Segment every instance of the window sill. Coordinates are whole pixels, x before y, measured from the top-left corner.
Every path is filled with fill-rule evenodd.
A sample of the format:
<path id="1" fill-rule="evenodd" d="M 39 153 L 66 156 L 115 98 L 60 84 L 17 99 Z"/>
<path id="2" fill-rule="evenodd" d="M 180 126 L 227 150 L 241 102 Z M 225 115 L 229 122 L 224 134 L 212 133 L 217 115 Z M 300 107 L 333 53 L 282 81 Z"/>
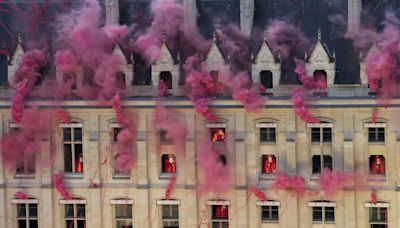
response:
<path id="1" fill-rule="evenodd" d="M 271 223 L 278 224 L 279 222 L 279 220 L 261 220 L 262 223 Z"/>
<path id="2" fill-rule="evenodd" d="M 275 180 L 276 178 L 276 174 L 261 174 L 259 178 L 261 180 Z"/>
<path id="3" fill-rule="evenodd" d="M 69 179 L 83 179 L 83 173 L 65 173 L 64 176 L 64 178 Z"/>
<path id="4" fill-rule="evenodd" d="M 175 173 L 160 173 L 159 178 L 160 179 L 170 179 L 172 175 L 173 176 L 177 174 Z"/>
<path id="5" fill-rule="evenodd" d="M 114 174 L 113 177 L 113 179 L 119 180 L 123 180 L 130 179 L 130 175 L 128 174 Z"/>
<path id="6" fill-rule="evenodd" d="M 312 221 L 312 224 L 327 224 L 332 225 L 330 224 L 335 224 L 335 222 L 333 221 L 323 221 L 325 222 L 321 221 Z"/>
<path id="7" fill-rule="evenodd" d="M 24 174 L 14 174 L 14 179 L 35 179 L 35 174 L 33 173 L 28 173 Z"/>
<path id="8" fill-rule="evenodd" d="M 385 145 L 385 142 L 368 142 L 368 145 Z"/>
<path id="9" fill-rule="evenodd" d="M 258 144 L 263 145 L 276 145 L 276 141 L 273 141 L 269 142 L 261 142 Z"/>
<path id="10" fill-rule="evenodd" d="M 319 174 L 313 174 L 310 176 L 310 180 L 312 181 L 319 180 L 321 176 L 321 174 L 317 173 Z"/>
<path id="11" fill-rule="evenodd" d="M 332 142 L 322 142 L 323 145 L 332 145 Z M 311 142 L 312 145 L 319 145 L 322 143 L 320 142 Z"/>
<path id="12" fill-rule="evenodd" d="M 370 175 L 367 180 L 373 182 L 385 182 L 386 180 L 386 176 L 384 175 Z"/>

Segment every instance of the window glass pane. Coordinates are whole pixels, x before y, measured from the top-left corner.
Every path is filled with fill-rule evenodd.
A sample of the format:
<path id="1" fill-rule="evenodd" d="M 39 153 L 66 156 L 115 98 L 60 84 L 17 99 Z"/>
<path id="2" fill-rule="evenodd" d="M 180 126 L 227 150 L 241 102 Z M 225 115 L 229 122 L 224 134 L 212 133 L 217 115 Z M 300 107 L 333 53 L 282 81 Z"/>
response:
<path id="1" fill-rule="evenodd" d="M 26 220 L 18 220 L 18 228 L 26 228 L 27 227 Z"/>
<path id="2" fill-rule="evenodd" d="M 262 215 L 262 220 L 269 220 L 271 216 L 270 209 L 270 207 L 268 206 L 262 206 L 262 213 L 261 217 Z"/>
<path id="3" fill-rule="evenodd" d="M 260 128 L 260 142 L 276 142 L 276 129 L 274 128 Z"/>
<path id="4" fill-rule="evenodd" d="M 71 128 L 63 128 L 63 140 L 65 141 L 69 141 L 67 142 L 71 141 Z"/>
<path id="5" fill-rule="evenodd" d="M 332 128 L 323 128 L 323 142 L 332 142 Z"/>
<path id="6" fill-rule="evenodd" d="M 36 220 L 30 220 L 29 223 L 29 228 L 38 228 L 38 221 Z"/>
<path id="7" fill-rule="evenodd" d="M 72 220 L 67 220 L 66 223 L 66 228 L 75 228 L 74 223 L 74 221 Z"/>
<path id="8" fill-rule="evenodd" d="M 133 226 L 133 224 L 131 220 L 120 220 L 118 221 L 117 222 L 117 228 L 132 228 Z"/>
<path id="9" fill-rule="evenodd" d="M 35 204 L 29 204 L 29 217 L 32 218 L 36 218 L 37 216 L 37 205 Z"/>
<path id="10" fill-rule="evenodd" d="M 22 218 L 26 217 L 26 204 L 17 204 L 17 217 L 19 218 L 24 217 Z"/>
<path id="11" fill-rule="evenodd" d="M 311 128 L 311 141 L 314 142 L 320 142 L 320 128 Z"/>
<path id="12" fill-rule="evenodd" d="M 72 149 L 71 144 L 64 144 L 64 166 L 65 172 L 72 172 Z"/>
<path id="13" fill-rule="evenodd" d="M 66 204 L 65 207 L 65 218 L 73 218 L 74 216 L 74 205 L 72 204 Z"/>
<path id="14" fill-rule="evenodd" d="M 120 219 L 121 218 L 131 219 L 132 215 L 132 205 L 130 204 L 119 204 L 114 206 L 116 206 L 116 218 Z"/>
<path id="15" fill-rule="evenodd" d="M 80 228 L 86 228 L 85 224 L 85 220 L 78 220 L 77 223 L 77 227 Z"/>
<path id="16" fill-rule="evenodd" d="M 325 221 L 328 221 L 333 222 L 335 220 L 334 211 L 334 207 L 325 207 Z"/>
<path id="17" fill-rule="evenodd" d="M 272 214 L 271 212 L 272 216 L 272 220 L 278 220 L 279 218 L 279 213 L 278 206 L 274 206 L 270 207 L 272 208 Z"/>
<path id="18" fill-rule="evenodd" d="M 379 216 L 379 220 L 383 222 L 386 222 L 387 220 L 386 208 L 378 208 L 380 209 L 379 213 L 380 211 Z"/>
<path id="19" fill-rule="evenodd" d="M 170 216 L 170 205 L 162 205 L 162 219 L 166 219 L 170 218 L 171 214 Z"/>
<path id="20" fill-rule="evenodd" d="M 82 128 L 74 128 L 74 141 L 82 141 Z"/>
<path id="21" fill-rule="evenodd" d="M 312 172 L 313 174 L 320 173 L 321 171 L 321 156 L 317 155 L 314 155 L 312 158 Z"/>
<path id="22" fill-rule="evenodd" d="M 83 204 L 78 204 L 76 205 L 77 213 L 77 217 L 80 218 L 85 218 L 85 205 Z"/>
<path id="23" fill-rule="evenodd" d="M 324 168 L 329 168 L 327 169 L 332 170 L 333 167 L 332 162 L 332 157 L 329 155 L 325 155 L 323 156 L 324 160 L 323 163 L 324 161 Z"/>
<path id="24" fill-rule="evenodd" d="M 313 221 L 322 221 L 322 207 L 313 207 L 312 210 L 312 217 Z"/>
<path id="25" fill-rule="evenodd" d="M 177 219 L 179 218 L 179 210 L 178 205 L 172 205 L 171 208 L 172 214 L 172 218 Z"/>

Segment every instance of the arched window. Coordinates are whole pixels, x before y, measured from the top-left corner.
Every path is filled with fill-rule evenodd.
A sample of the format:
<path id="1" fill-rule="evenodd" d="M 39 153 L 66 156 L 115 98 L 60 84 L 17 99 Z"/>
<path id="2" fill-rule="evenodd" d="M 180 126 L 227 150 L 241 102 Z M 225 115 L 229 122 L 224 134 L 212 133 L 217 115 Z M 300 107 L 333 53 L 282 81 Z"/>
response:
<path id="1" fill-rule="evenodd" d="M 160 76 L 160 81 L 162 81 L 167 87 L 167 89 L 172 89 L 173 87 L 172 78 L 172 74 L 168 71 L 162 71 L 159 76 Z"/>
<path id="2" fill-rule="evenodd" d="M 271 71 L 261 71 L 259 77 L 260 77 L 260 81 L 261 85 L 265 87 L 267 89 L 272 89 L 273 87 L 273 76 Z"/>

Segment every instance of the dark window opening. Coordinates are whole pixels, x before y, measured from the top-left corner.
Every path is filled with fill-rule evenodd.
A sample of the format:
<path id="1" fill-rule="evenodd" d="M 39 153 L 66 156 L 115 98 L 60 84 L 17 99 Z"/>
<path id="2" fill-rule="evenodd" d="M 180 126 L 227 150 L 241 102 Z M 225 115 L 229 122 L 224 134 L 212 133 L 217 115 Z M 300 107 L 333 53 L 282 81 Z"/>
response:
<path id="1" fill-rule="evenodd" d="M 176 173 L 177 167 L 176 159 L 175 155 L 171 154 L 163 154 L 161 158 L 161 162 L 162 172 L 165 173 Z"/>
<path id="2" fill-rule="evenodd" d="M 277 166 L 277 161 L 275 155 L 263 155 L 262 158 L 262 173 L 267 174 L 273 174 L 277 172 L 278 171 Z"/>
<path id="3" fill-rule="evenodd" d="M 228 219 L 229 214 L 229 210 L 227 205 L 213 205 L 212 208 L 212 219 Z"/>
<path id="4" fill-rule="evenodd" d="M 63 128 L 63 134 L 64 156 L 64 166 L 65 172 L 74 173 L 82 173 L 83 171 L 83 158 L 82 135 L 82 128 L 72 127 L 65 127 L 67 128 Z"/>
<path id="5" fill-rule="evenodd" d="M 385 142 L 385 128 L 368 128 L 368 142 Z"/>
<path id="6" fill-rule="evenodd" d="M 118 89 L 126 89 L 126 76 L 124 72 L 120 71 L 119 70 L 116 74 L 116 85 Z"/>
<path id="7" fill-rule="evenodd" d="M 37 204 L 31 204 L 19 203 L 21 204 L 17 204 L 17 216 L 18 228 L 38 228 Z"/>
<path id="8" fill-rule="evenodd" d="M 114 143 L 118 142 L 118 136 L 122 129 L 123 128 L 117 127 L 116 127 L 112 129 L 113 141 Z"/>
<path id="9" fill-rule="evenodd" d="M 327 143 L 331 143 L 332 141 L 332 128 L 311 128 L 311 142 L 316 143 L 322 142 Z M 321 131 L 322 129 L 322 133 L 321 135 Z"/>
<path id="10" fill-rule="evenodd" d="M 260 78 L 260 82 L 262 86 L 266 89 L 272 89 L 273 87 L 273 76 L 271 71 L 261 71 L 259 76 Z"/>
<path id="11" fill-rule="evenodd" d="M 322 90 L 327 88 L 327 75 L 326 71 L 322 70 L 317 70 L 313 72 L 313 78 L 317 89 L 322 89 Z"/>
<path id="12" fill-rule="evenodd" d="M 323 169 L 328 169 L 332 171 L 333 167 L 332 158 L 330 155 L 314 155 L 312 158 L 312 174 L 317 174 L 321 173 L 323 166 Z"/>
<path id="13" fill-rule="evenodd" d="M 219 154 L 219 162 L 224 165 L 228 164 L 227 163 L 227 159 L 225 155 L 221 154 L 220 156 Z"/>
<path id="14" fill-rule="evenodd" d="M 209 73 L 213 82 L 214 87 L 216 92 L 221 92 L 222 87 L 221 89 L 222 84 L 220 78 L 219 71 L 212 71 Z"/>
<path id="15" fill-rule="evenodd" d="M 68 74 L 64 74 L 63 77 L 63 82 L 65 86 L 66 84 L 67 88 L 73 89 L 71 90 L 76 90 L 77 88 L 77 81 L 76 74 L 70 73 Z"/>
<path id="16" fill-rule="evenodd" d="M 160 76 L 160 82 L 163 82 L 167 88 L 168 89 L 172 89 L 173 87 L 172 78 L 172 74 L 168 71 L 164 71 L 162 72 L 161 72 L 159 76 Z"/>
<path id="17" fill-rule="evenodd" d="M 388 222 L 387 215 L 387 208 L 379 207 L 370 207 L 369 210 L 369 221 L 371 225 L 371 228 L 375 228 L 382 227 L 387 228 L 387 220 Z"/>
<path id="18" fill-rule="evenodd" d="M 84 228 L 86 227 L 85 214 L 85 204 L 66 204 L 65 207 L 65 215 L 66 227 L 69 228 Z"/>
<path id="19" fill-rule="evenodd" d="M 260 142 L 276 142 L 276 128 L 259 128 L 260 132 Z"/>
<path id="20" fill-rule="evenodd" d="M 264 221 L 272 221 L 276 222 L 279 221 L 279 207 L 277 206 L 262 206 L 261 209 L 261 220 Z"/>
<path id="21" fill-rule="evenodd" d="M 115 207 L 116 212 L 115 215 L 116 227 L 119 228 L 131 228 L 133 227 L 132 210 L 132 205 L 130 204 L 116 204 Z"/>
<path id="22" fill-rule="evenodd" d="M 162 129 L 160 129 L 159 134 L 160 143 L 171 143 L 171 140 L 166 136 L 168 135 L 166 130 Z"/>
<path id="23" fill-rule="evenodd" d="M 211 133 L 211 141 L 214 142 L 224 142 L 226 139 L 226 129 L 224 128 L 212 128 L 210 129 Z"/>
<path id="24" fill-rule="evenodd" d="M 381 155 L 373 155 L 369 157 L 370 170 L 370 174 L 379 175 L 385 175 L 385 157 Z"/>

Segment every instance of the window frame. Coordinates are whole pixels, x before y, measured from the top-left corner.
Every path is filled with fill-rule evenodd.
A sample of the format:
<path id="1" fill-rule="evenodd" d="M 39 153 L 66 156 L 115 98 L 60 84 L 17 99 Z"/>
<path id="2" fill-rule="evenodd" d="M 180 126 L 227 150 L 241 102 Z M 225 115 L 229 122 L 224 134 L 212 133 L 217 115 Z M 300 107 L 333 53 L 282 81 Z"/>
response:
<path id="1" fill-rule="evenodd" d="M 212 225 L 216 224 L 220 227 L 223 227 L 223 224 L 227 224 L 228 227 L 229 225 L 229 221 L 230 215 L 229 217 L 230 209 L 229 207 L 230 205 L 229 201 L 223 200 L 213 200 L 211 201 L 207 201 L 207 205 L 209 206 L 209 214 L 210 216 L 209 223 L 211 227 L 215 227 Z M 226 206 L 228 209 L 228 214 L 226 218 L 214 218 L 214 214 L 213 214 L 215 205 L 216 206 Z"/>
<path id="2" fill-rule="evenodd" d="M 84 200 L 77 199 L 75 200 L 60 200 L 60 202 L 63 206 L 64 218 L 63 216 L 64 223 L 67 227 L 68 222 L 67 224 L 68 221 L 73 221 L 74 226 L 71 228 L 77 228 L 78 226 L 78 221 L 84 221 L 85 226 L 86 224 L 86 217 L 87 213 L 86 208 L 86 201 Z M 78 217 L 78 212 L 79 210 L 78 205 L 81 206 L 83 205 L 84 207 L 84 217 Z M 73 209 L 73 213 L 72 217 L 67 217 L 67 206 L 71 206 L 72 204 Z"/>
<path id="3" fill-rule="evenodd" d="M 263 145 L 264 144 L 276 144 L 277 142 L 277 124 L 272 122 L 258 122 L 260 123 L 256 123 L 257 133 L 258 131 L 258 140 L 259 144 Z M 267 134 L 270 133 L 271 133 L 271 129 L 275 129 L 273 131 L 273 136 L 274 134 L 273 140 L 262 141 L 261 139 L 262 129 L 270 129 L 268 130 L 267 130 Z"/>
<path id="4" fill-rule="evenodd" d="M 334 202 L 323 200 L 320 200 L 316 201 L 312 201 L 308 203 L 309 208 L 310 206 L 311 212 L 311 220 L 312 224 L 335 224 L 336 216 L 336 210 L 335 212 L 336 207 L 336 203 Z M 327 209 L 333 209 L 333 220 L 327 220 Z M 319 210 L 321 213 L 321 220 L 315 220 L 315 213 L 314 215 L 316 209 L 321 209 Z"/>
<path id="5" fill-rule="evenodd" d="M 171 201 L 169 200 L 165 200 L 166 202 L 162 202 L 161 204 L 158 200 L 157 202 L 159 206 L 161 212 L 160 215 L 161 227 L 164 227 L 164 224 L 167 223 L 177 223 L 179 228 L 180 224 L 180 221 L 179 217 L 180 211 L 180 205 L 178 200 L 178 203 L 170 203 L 169 205 L 168 201 Z M 169 216 L 165 217 L 164 216 L 164 208 L 167 208 L 168 206 Z M 177 217 L 174 217 L 173 213 L 175 208 L 177 212 Z"/>
<path id="6" fill-rule="evenodd" d="M 275 175 L 278 171 L 279 170 L 278 165 L 278 160 L 276 155 L 274 154 L 262 154 L 261 157 L 261 175 L 272 176 L 270 175 Z M 275 163 L 276 169 L 275 167 L 275 172 L 266 173 L 265 170 L 265 160 L 269 159 L 268 158 L 268 156 L 273 156 L 273 159 L 275 159 Z"/>
<path id="7" fill-rule="evenodd" d="M 21 199 L 13 199 L 12 202 L 15 206 L 14 207 L 15 214 L 15 218 L 17 225 L 18 228 L 19 226 L 19 221 L 25 221 L 26 226 L 24 227 L 28 228 L 32 228 L 30 226 L 30 221 L 36 221 L 37 227 L 39 227 L 39 218 L 38 201 L 35 199 L 19 200 Z M 30 214 L 30 205 L 35 205 L 36 207 L 36 215 L 35 217 L 31 217 Z M 19 207 L 20 205 L 24 205 L 25 208 L 24 209 L 25 211 L 24 216 L 19 217 Z"/>
<path id="8" fill-rule="evenodd" d="M 113 199 L 115 200 L 111 200 L 110 204 L 112 205 L 113 213 L 113 219 L 114 219 L 113 223 L 113 227 L 118 228 L 118 221 L 126 221 L 131 222 L 133 228 L 134 226 L 134 220 L 133 211 L 134 209 L 133 200 L 129 199 Z M 117 207 L 121 206 L 124 206 L 129 205 L 130 207 L 130 214 L 129 211 L 127 217 L 119 218 L 118 219 L 117 212 Z"/>
<path id="9" fill-rule="evenodd" d="M 33 156 L 33 158 L 29 158 L 24 155 L 23 158 L 24 159 L 22 167 L 23 171 L 21 172 L 18 171 L 19 168 L 17 164 L 14 174 L 14 178 L 35 178 L 36 172 L 36 153 L 34 153 Z M 10 123 L 9 126 L 9 133 L 18 133 L 20 130 L 21 132 L 22 125 L 17 123 Z M 29 167 L 28 162 L 29 161 L 31 161 L 32 159 L 34 163 L 33 166 L 34 167 Z M 28 169 L 33 168 L 33 172 L 29 172 L 32 171 Z"/>
<path id="10" fill-rule="evenodd" d="M 367 220 L 369 227 L 373 227 L 373 225 L 388 225 L 389 205 L 388 203 L 380 202 L 375 203 L 377 204 L 369 203 L 365 203 L 365 207 L 368 208 L 368 220 Z M 371 217 L 372 214 L 374 209 L 376 209 L 376 213 L 378 220 L 372 220 Z M 386 218 L 385 220 L 379 220 L 382 214 L 382 211 L 384 211 L 383 213 L 385 214 Z"/>
<path id="11" fill-rule="evenodd" d="M 320 175 L 322 171 L 326 168 L 328 168 L 331 172 L 333 169 L 333 157 L 329 154 L 313 154 L 311 158 L 311 171 L 312 175 Z M 319 157 L 319 171 L 314 172 L 315 169 L 314 164 L 314 158 L 317 158 L 315 157 Z M 329 163 L 325 161 L 329 158 L 331 159 L 330 163 Z M 331 167 L 327 166 L 327 164 L 330 164 Z"/>
<path id="12" fill-rule="evenodd" d="M 64 171 L 67 175 L 78 176 L 83 176 L 85 166 L 84 159 L 84 134 L 83 123 L 74 122 L 70 124 L 59 124 L 59 127 L 61 131 L 61 138 L 63 154 L 63 165 Z M 82 163 L 82 172 L 77 172 L 76 169 L 76 164 L 75 162 L 76 158 L 75 145 L 81 145 Z M 66 171 L 65 158 L 66 154 L 65 153 L 65 145 L 67 144 L 71 145 L 71 164 L 72 172 L 68 171 Z M 81 137 L 80 141 L 75 140 L 75 129 L 80 129 L 81 133 Z M 65 134 L 64 130 L 66 129 L 70 129 L 70 141 L 66 141 L 64 133 Z"/>
<path id="13" fill-rule="evenodd" d="M 371 145 L 378 144 L 385 144 L 386 142 L 387 137 L 386 136 L 386 130 L 387 124 L 384 122 L 379 122 L 375 123 L 367 122 L 369 123 L 364 123 L 364 128 L 366 128 L 366 134 L 367 140 L 366 140 L 368 144 L 373 144 Z M 382 133 L 383 133 L 383 140 L 380 140 L 379 138 L 379 134 Z M 373 134 L 374 134 L 375 138 L 372 140 L 371 141 L 370 135 Z M 378 130 L 383 129 L 383 132 L 382 132 Z"/>

